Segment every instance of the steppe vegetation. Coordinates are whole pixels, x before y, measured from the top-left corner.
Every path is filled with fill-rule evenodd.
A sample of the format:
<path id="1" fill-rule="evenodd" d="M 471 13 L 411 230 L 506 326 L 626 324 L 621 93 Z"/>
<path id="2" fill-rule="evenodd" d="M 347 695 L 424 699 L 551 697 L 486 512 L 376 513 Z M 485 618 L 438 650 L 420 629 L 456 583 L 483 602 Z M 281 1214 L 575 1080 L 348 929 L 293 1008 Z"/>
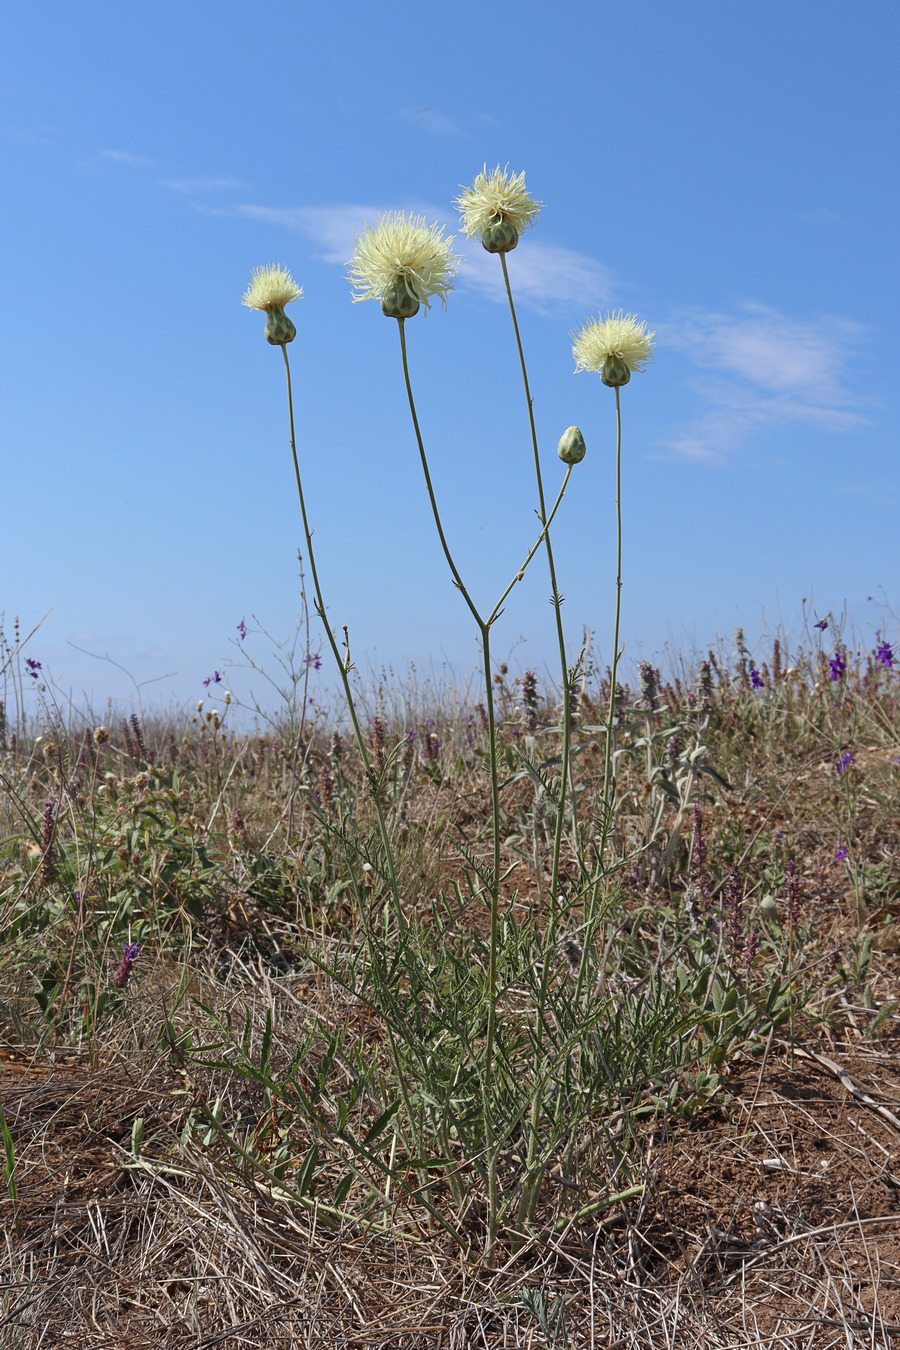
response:
<path id="1" fill-rule="evenodd" d="M 586 663 L 569 702 L 578 828 L 566 825 L 556 902 L 549 895 L 559 783 L 560 709 L 531 676 L 495 670 L 502 848 L 496 1031 L 489 1101 L 484 1088 L 490 932 L 491 800 L 484 707 L 444 691 L 384 685 L 359 705 L 374 782 L 343 730 L 318 718 L 233 736 L 222 699 L 178 723 L 128 716 L 106 727 L 62 723 L 46 702 L 40 726 L 2 725 L 2 1005 L 5 1263 L 0 1344 L 109 1346 L 890 1345 L 898 1327 L 898 904 L 897 689 L 887 644 L 858 656 L 831 630 L 793 652 L 780 645 L 757 665 L 741 641 L 665 678 L 647 664 L 616 700 L 617 808 L 609 864 L 598 874 L 608 673 Z M 485 1261 L 491 1202 L 486 1114 L 499 1144 L 496 1243 Z M 394 843 L 398 908 L 388 887 L 375 793 Z"/>
<path id="2" fill-rule="evenodd" d="M 796 640 L 781 632 L 751 652 L 741 632 L 706 653 L 643 662 L 626 677 L 621 648 L 623 390 L 651 359 L 653 334 L 631 314 L 587 321 L 572 343 L 577 369 L 598 373 L 614 449 L 617 556 L 609 664 L 567 642 L 550 531 L 587 444 L 574 425 L 558 441 L 564 476 L 554 498 L 546 490 L 507 258 L 539 213 L 523 179 L 497 167 L 457 197 L 466 233 L 499 258 L 529 423 L 538 528 L 491 609 L 467 585 L 444 529 L 412 386 L 405 324 L 450 290 L 457 262 L 440 228 L 395 213 L 359 236 L 351 268 L 357 299 L 375 298 L 397 326 L 403 387 L 441 552 L 479 636 L 483 671 L 465 690 L 386 678 L 362 689 L 344 638 L 329 625 L 301 472 L 287 349 L 297 332 L 284 310 L 302 292 L 282 265 L 257 269 L 243 303 L 266 314 L 265 338 L 283 353 L 291 450 L 311 601 L 300 652 L 289 643 L 269 651 L 285 678 L 280 708 L 248 735 L 214 671 L 208 699 L 180 718 L 110 711 L 102 720 L 61 710 L 27 634 L 0 632 L 0 1057 L 5 1277 L 0 1285 L 0 1347 L 417 1347 L 887 1347 L 900 1335 L 898 953 L 898 695 L 893 615 L 867 649 L 835 615 L 807 613 Z M 560 665 L 546 680 L 496 661 L 493 629 L 528 567 L 547 564 Z M 323 712 L 308 701 L 321 663 L 340 680 L 343 706 Z M 267 673 L 262 633 L 239 622 L 239 641 L 250 663 Z"/>

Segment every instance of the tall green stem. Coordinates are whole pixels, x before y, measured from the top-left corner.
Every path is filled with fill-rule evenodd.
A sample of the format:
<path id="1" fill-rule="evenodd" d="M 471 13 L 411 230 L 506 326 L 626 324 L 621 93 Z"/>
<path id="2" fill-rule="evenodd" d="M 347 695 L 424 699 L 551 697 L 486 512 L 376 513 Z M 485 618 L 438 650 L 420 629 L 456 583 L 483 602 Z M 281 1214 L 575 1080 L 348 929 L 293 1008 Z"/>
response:
<path id="1" fill-rule="evenodd" d="M 485 621 L 470 596 L 456 565 L 446 539 L 434 491 L 416 410 L 409 372 L 404 319 L 398 320 L 404 381 L 430 503 L 441 545 L 453 578 L 479 628 L 483 657 L 489 744 L 489 763 L 492 809 L 493 863 L 490 879 L 490 929 L 488 1002 L 484 1068 L 481 1078 L 488 1184 L 488 1239 L 485 1259 L 491 1260 L 496 1240 L 498 1213 L 497 1174 L 498 1155 L 495 1143 L 491 1097 L 493 1070 L 493 1050 L 496 1031 L 497 976 L 498 964 L 500 863 L 500 820 L 497 743 L 490 656 L 490 622 Z"/>
<path id="2" fill-rule="evenodd" d="M 550 536 L 548 531 L 545 536 L 545 546 L 551 583 L 551 601 L 555 615 L 561 672 L 563 705 L 562 711 L 563 729 L 560 798 L 555 827 L 551 874 L 551 931 L 555 926 L 558 909 L 558 883 L 562 835 L 565 818 L 566 791 L 569 786 L 569 762 L 571 707 L 571 690 L 566 655 L 564 631 L 561 612 L 562 598 L 559 591 Z M 542 525 L 548 526 L 537 436 L 523 347 L 513 299 L 505 253 L 500 253 L 500 258 L 519 359 L 528 415 L 539 504 L 539 514 Z M 574 792 L 572 796 L 572 823 L 576 854 L 579 853 Z"/>
<path id="3" fill-rule="evenodd" d="M 542 489 L 541 494 L 541 533 L 516 574 L 485 620 L 472 599 L 453 558 L 444 530 L 433 486 L 411 386 L 405 334 L 405 319 L 398 320 L 403 372 L 409 406 L 430 504 L 441 545 L 453 579 L 478 627 L 482 647 L 488 728 L 492 818 L 492 867 L 490 873 L 490 932 L 487 1012 L 483 1070 L 480 1076 L 488 1186 L 488 1231 L 485 1258 L 488 1263 L 492 1260 L 498 1231 L 500 1211 L 498 1180 L 499 1151 L 492 1099 L 494 1056 L 497 1025 L 499 946 L 500 856 L 500 814 L 497 736 L 491 663 L 490 631 L 507 597 L 541 546 L 547 543 L 549 528 L 564 495 L 572 468 L 570 464 L 551 512 L 547 515 Z"/>
<path id="4" fill-rule="evenodd" d="M 339 670 L 352 723 L 357 746 L 371 790 L 378 818 L 380 835 L 385 853 L 385 862 L 397 923 L 401 929 L 405 926 L 400 906 L 393 852 L 380 798 L 377 776 L 373 771 L 359 723 L 349 680 L 348 667 L 342 657 L 327 617 L 316 563 L 311 531 L 308 520 L 296 445 L 292 397 L 291 374 L 286 344 L 281 344 L 285 363 L 290 431 L 290 443 L 307 551 L 315 593 L 316 609 L 321 619 Z"/>
<path id="5" fill-rule="evenodd" d="M 602 878 L 606 844 L 614 818 L 616 783 L 612 751 L 615 714 L 617 674 L 619 655 L 622 573 L 621 455 L 621 421 L 620 388 L 617 384 L 615 388 L 617 428 L 616 453 L 616 511 L 617 533 L 616 595 L 612 659 L 608 708 L 606 725 L 601 833 L 599 851 L 601 874 L 592 887 L 585 917 L 585 935 L 591 935 L 594 930 L 597 902 L 597 895 Z M 576 999 L 580 998 L 588 975 L 589 947 L 586 939 L 576 985 Z"/>
<path id="6" fill-rule="evenodd" d="M 612 661 L 606 734 L 604 769 L 603 808 L 604 815 L 601 839 L 600 860 L 602 865 L 605 847 L 614 812 L 615 777 L 612 762 L 612 735 L 615 716 L 615 705 L 617 670 L 620 652 L 619 645 L 622 580 L 622 523 L 621 500 L 621 424 L 620 387 L 615 385 L 617 427 L 616 460 L 617 568 L 616 573 L 616 597 Z"/>

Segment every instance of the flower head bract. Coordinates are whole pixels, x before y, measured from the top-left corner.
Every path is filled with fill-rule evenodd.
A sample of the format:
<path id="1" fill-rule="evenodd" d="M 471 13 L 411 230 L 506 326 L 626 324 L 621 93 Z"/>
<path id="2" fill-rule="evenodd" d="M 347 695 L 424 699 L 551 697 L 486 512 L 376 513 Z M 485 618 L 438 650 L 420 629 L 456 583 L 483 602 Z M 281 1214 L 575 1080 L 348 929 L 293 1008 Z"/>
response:
<path id="1" fill-rule="evenodd" d="M 655 333 L 647 333 L 645 321 L 638 322 L 635 315 L 619 313 L 608 313 L 605 319 L 588 320 L 574 337 L 572 348 L 577 370 L 602 372 L 605 364 L 611 359 L 624 364 L 630 372 L 641 371 L 650 359 Z"/>
<path id="2" fill-rule="evenodd" d="M 511 225 L 518 235 L 535 221 L 542 205 L 526 191 L 524 172 L 514 175 L 499 166 L 488 172 L 485 164 L 483 171 L 477 175 L 471 186 L 463 189 L 455 201 L 460 211 L 463 231 L 470 238 L 481 236 L 488 227 L 503 223 Z"/>
<path id="3" fill-rule="evenodd" d="M 353 256 L 347 265 L 354 288 L 353 301 L 383 298 L 386 291 L 400 282 L 414 299 L 429 308 L 429 297 L 437 295 L 444 306 L 459 260 L 451 251 L 450 242 L 443 238 L 443 226 L 429 225 L 422 216 L 407 216 L 402 211 L 381 216 L 376 227 L 367 226 L 357 238 Z"/>
<path id="4" fill-rule="evenodd" d="M 279 264 L 271 264 L 257 269 L 252 273 L 250 286 L 242 298 L 242 304 L 250 308 L 265 311 L 275 309 L 283 309 L 284 305 L 302 296 L 302 288 L 295 283 L 289 270 Z"/>

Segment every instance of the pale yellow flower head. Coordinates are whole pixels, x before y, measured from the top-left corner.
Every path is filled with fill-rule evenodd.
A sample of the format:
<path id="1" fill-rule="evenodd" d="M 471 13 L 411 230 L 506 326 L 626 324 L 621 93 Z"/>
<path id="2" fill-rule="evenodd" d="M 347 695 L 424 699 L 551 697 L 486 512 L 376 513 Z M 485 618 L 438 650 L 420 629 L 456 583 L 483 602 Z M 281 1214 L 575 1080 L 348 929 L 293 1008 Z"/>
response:
<path id="1" fill-rule="evenodd" d="M 485 165 L 470 187 L 465 187 L 455 201 L 460 211 L 463 231 L 470 238 L 483 236 L 485 230 L 501 224 L 512 226 L 517 236 L 534 223 L 542 206 L 526 190 L 524 172 L 514 175 L 509 174 L 508 167 L 501 169 L 499 165 L 489 173 Z"/>
<path id="2" fill-rule="evenodd" d="M 346 266 L 354 289 L 353 302 L 373 298 L 385 301 L 386 293 L 407 295 L 412 305 L 424 304 L 428 309 L 430 297 L 437 295 L 444 306 L 460 259 L 451 252 L 450 242 L 443 238 L 443 226 L 428 224 L 422 216 L 407 216 L 402 211 L 381 216 L 376 227 L 367 226 L 357 238 L 353 256 Z"/>
<path id="3" fill-rule="evenodd" d="M 645 321 L 638 322 L 635 315 L 619 313 L 608 313 L 605 319 L 588 320 L 573 338 L 572 352 L 576 362 L 576 370 L 597 371 L 605 383 L 615 386 L 627 383 L 633 371 L 641 371 L 650 360 L 655 332 L 647 333 Z"/>
<path id="4" fill-rule="evenodd" d="M 281 309 L 288 303 L 294 301 L 302 295 L 302 288 L 295 283 L 289 270 L 279 264 L 271 264 L 255 270 L 252 274 L 250 286 L 242 298 L 242 304 L 253 309 L 268 311 L 274 308 Z"/>

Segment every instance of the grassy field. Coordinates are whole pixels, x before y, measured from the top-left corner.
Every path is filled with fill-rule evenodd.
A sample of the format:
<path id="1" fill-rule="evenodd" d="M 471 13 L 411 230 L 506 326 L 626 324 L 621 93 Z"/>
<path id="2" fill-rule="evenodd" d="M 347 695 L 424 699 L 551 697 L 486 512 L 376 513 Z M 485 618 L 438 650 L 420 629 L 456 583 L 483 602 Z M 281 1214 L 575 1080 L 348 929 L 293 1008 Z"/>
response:
<path id="1" fill-rule="evenodd" d="M 261 735 L 232 734 L 222 699 L 181 720 L 23 721 L 9 683 L 0 730 L 0 1049 L 2 1108 L 0 1347 L 288 1347 L 889 1346 L 900 1341 L 900 1052 L 898 700 L 892 649 L 850 650 L 833 628 L 754 660 L 740 638 L 664 677 L 647 665 L 615 696 L 607 799 L 603 798 L 610 674 L 584 662 L 569 694 L 568 792 L 561 813 L 562 711 L 530 675 L 493 671 L 501 867 L 496 874 L 486 708 L 474 701 L 382 686 L 360 719 L 369 769 L 346 728 L 292 717 Z"/>

